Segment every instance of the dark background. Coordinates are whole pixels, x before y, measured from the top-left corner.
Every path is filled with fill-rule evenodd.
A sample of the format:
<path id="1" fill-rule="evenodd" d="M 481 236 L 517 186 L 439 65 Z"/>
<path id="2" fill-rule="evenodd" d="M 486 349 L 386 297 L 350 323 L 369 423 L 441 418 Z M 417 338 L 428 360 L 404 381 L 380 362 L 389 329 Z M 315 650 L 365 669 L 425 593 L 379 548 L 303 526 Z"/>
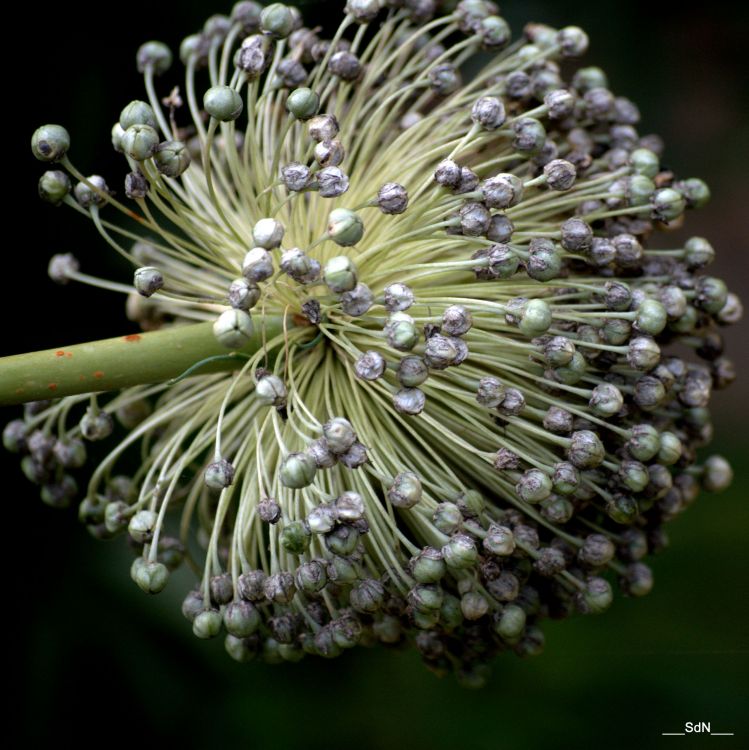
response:
<path id="1" fill-rule="evenodd" d="M 469 692 L 424 670 L 413 652 L 358 650 L 330 663 L 311 659 L 299 665 L 237 665 L 224 656 L 221 642 L 197 642 L 179 613 L 180 594 L 190 583 L 176 581 L 159 598 L 147 598 L 130 582 L 124 544 L 94 542 L 76 522 L 74 512 L 55 512 L 40 503 L 12 457 L 2 454 L 5 555 L 4 621 L 10 625 L 4 683 L 14 696 L 13 719 L 27 743 L 105 740 L 116 736 L 149 746 L 166 739 L 188 748 L 231 742 L 243 747 L 353 747 L 474 748 L 619 747 L 702 746 L 746 747 L 749 658 L 747 536 L 749 532 L 747 436 L 749 388 L 744 374 L 732 389 L 715 397 L 716 449 L 732 460 L 737 474 L 732 490 L 722 495 L 707 495 L 669 528 L 673 546 L 654 561 L 657 587 L 647 600 L 618 599 L 606 616 L 546 625 L 547 652 L 537 660 L 498 659 L 488 688 Z M 148 38 L 163 39 L 174 46 L 213 12 L 228 12 L 230 3 L 164 0 L 160 3 L 30 3 L 16 8 L 5 36 L 22 38 L 25 51 L 6 56 L 4 140 L 6 198 L 5 218 L 2 355 L 130 332 L 131 328 L 112 295 L 87 288 L 55 287 L 44 273 L 51 253 L 72 251 L 82 258 L 84 269 L 127 281 L 128 274 L 88 224 L 70 210 L 54 209 L 35 200 L 36 182 L 43 169 L 27 151 L 31 131 L 42 122 L 62 122 L 72 133 L 74 162 L 86 172 L 101 172 L 118 186 L 123 169 L 109 147 L 109 130 L 124 103 L 143 94 L 133 53 Z M 502 12 L 517 33 L 526 20 L 582 25 L 592 37 L 586 63 L 604 66 L 614 90 L 637 101 L 643 113 L 642 132 L 657 131 L 667 139 L 666 163 L 684 176 L 699 175 L 712 185 L 713 202 L 688 218 L 688 234 L 705 234 L 719 250 L 714 270 L 748 301 L 746 256 L 749 251 L 746 46 L 749 42 L 749 18 L 714 2 L 686 12 L 683 2 L 503 2 Z M 713 731 L 735 731 L 736 737 L 661 738 L 661 731 L 681 731 L 685 721 L 710 721 Z M 749 366 L 745 326 L 728 332 L 729 350 L 743 374 Z M 306 19 L 332 17 L 341 3 L 307 3 Z M 6 408 L 1 415 L 10 420 L 18 411 Z"/>

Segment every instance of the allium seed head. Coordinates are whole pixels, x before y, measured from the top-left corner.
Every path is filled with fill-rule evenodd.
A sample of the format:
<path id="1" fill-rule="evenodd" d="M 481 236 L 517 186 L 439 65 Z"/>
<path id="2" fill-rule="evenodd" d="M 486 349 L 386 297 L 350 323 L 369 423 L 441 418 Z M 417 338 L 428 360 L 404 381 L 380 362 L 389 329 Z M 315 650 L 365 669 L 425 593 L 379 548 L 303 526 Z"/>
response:
<path id="1" fill-rule="evenodd" d="M 698 463 L 698 452 L 712 437 L 709 399 L 736 377 L 719 329 L 742 318 L 741 302 L 722 280 L 705 272 L 716 252 L 705 238 L 659 239 L 710 200 L 708 185 L 667 171 L 660 138 L 640 134 L 636 104 L 615 94 L 599 67 L 569 68 L 589 47 L 584 30 L 529 24 L 515 41 L 495 2 L 463 0 L 446 16 L 432 0 L 347 0 L 339 33 L 324 39 L 318 22 L 281 3 L 238 2 L 229 16 L 215 15 L 179 46 L 188 77 L 184 93 L 153 79 L 172 65 L 172 52 L 158 41 L 140 47 L 135 62 L 147 80 L 145 100 L 127 101 L 106 137 L 123 159 L 124 196 L 97 175 L 84 178 L 69 158 L 70 137 L 59 124 L 39 127 L 30 141 L 35 158 L 56 164 L 38 182 L 42 200 L 89 215 L 104 240 L 132 264 L 132 284 L 111 284 L 82 273 L 71 254 L 54 255 L 48 273 L 57 284 L 81 281 L 130 292 L 126 312 L 145 332 L 90 345 L 102 360 L 66 384 L 61 376 L 85 358 L 57 349 L 54 374 L 31 373 L 47 390 L 3 431 L 3 442 L 49 506 L 64 507 L 86 486 L 78 516 L 99 539 L 127 533 L 137 555 L 130 575 L 143 592 L 157 594 L 186 555 L 203 577 L 181 608 L 199 639 L 225 632 L 227 652 L 238 661 L 333 657 L 360 643 L 411 643 L 434 668 L 454 668 L 464 685 L 484 682 L 487 662 L 498 652 L 541 653 L 544 617 L 603 612 L 614 598 L 613 580 L 625 595 L 644 596 L 654 583 L 644 557 L 665 547 L 664 524 L 694 502 L 700 489 L 719 492 L 731 482 L 731 467 L 718 455 Z M 87 459 L 83 440 L 119 440 L 84 484 L 73 477 Z M 113 210 L 135 220 L 147 236 L 132 245 L 132 228 L 100 217 Z M 209 67 L 211 85 L 202 89 L 195 72 Z M 115 390 L 111 396 L 78 396 L 89 388 Z M 172 526 L 182 528 L 182 541 L 164 535 Z"/>

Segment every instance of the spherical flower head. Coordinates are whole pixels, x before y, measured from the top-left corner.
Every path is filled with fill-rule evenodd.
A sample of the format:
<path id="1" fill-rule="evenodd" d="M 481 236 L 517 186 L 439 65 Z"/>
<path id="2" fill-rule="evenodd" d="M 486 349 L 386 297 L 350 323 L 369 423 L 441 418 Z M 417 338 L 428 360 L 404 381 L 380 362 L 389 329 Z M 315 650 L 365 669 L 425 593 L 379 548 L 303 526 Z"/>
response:
<path id="1" fill-rule="evenodd" d="M 46 504 L 63 508 L 82 490 L 79 518 L 98 539 L 127 533 L 137 555 L 130 576 L 148 594 L 159 593 L 187 553 L 199 574 L 182 610 L 199 639 L 225 634 L 226 651 L 237 661 L 335 657 L 360 643 L 413 644 L 431 667 L 455 671 L 463 685 L 483 682 L 487 663 L 496 653 L 540 654 L 545 616 L 603 612 L 616 594 L 644 596 L 654 585 L 645 557 L 665 547 L 664 525 L 694 502 L 700 490 L 720 491 L 731 482 L 731 469 L 721 457 L 697 458 L 715 430 L 708 407 L 712 394 L 736 378 L 719 330 L 742 317 L 741 301 L 709 268 L 717 252 L 706 238 L 658 239 L 709 202 L 709 187 L 663 167 L 660 139 L 640 134 L 638 106 L 615 93 L 602 69 L 572 64 L 589 46 L 583 29 L 530 23 L 517 40 L 493 1 L 463 0 L 441 18 L 433 0 L 390 2 L 348 0 L 339 29 L 324 39 L 321 21 L 282 4 L 237 3 L 229 16 L 215 15 L 179 45 L 186 83 L 174 90 L 157 78 L 173 63 L 168 47 L 149 41 L 136 53 L 146 92 L 141 99 L 123 100 L 119 119 L 105 135 L 122 159 L 121 187 L 81 173 L 71 161 L 67 131 L 43 125 L 31 139 L 35 157 L 56 164 L 41 176 L 38 193 L 47 202 L 87 214 L 105 242 L 132 263 L 132 285 L 94 279 L 67 253 L 52 258 L 48 273 L 55 283 L 87 282 L 125 291 L 127 316 L 143 333 L 94 345 L 96 368 L 83 366 L 83 350 L 66 347 L 32 374 L 43 390 L 2 436 Z M 88 439 L 109 442 L 88 482 L 82 480 Z M 86 389 L 121 384 L 118 393 L 80 397 Z M 139 455 L 134 475 L 124 458 Z M 122 212 L 128 226 L 103 213 Z"/>

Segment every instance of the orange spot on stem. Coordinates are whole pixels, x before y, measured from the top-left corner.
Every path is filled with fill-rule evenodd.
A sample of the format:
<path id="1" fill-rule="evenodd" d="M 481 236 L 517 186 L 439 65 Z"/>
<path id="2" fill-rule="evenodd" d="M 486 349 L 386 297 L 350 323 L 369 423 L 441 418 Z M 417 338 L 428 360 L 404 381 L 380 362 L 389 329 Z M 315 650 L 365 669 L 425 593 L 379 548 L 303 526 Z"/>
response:
<path id="1" fill-rule="evenodd" d="M 60 350 L 55 352 L 55 356 L 59 358 L 65 356 L 66 353 L 62 350 Z"/>
<path id="2" fill-rule="evenodd" d="M 123 337 L 125 341 L 130 342 L 137 342 L 141 340 L 141 335 L 137 334 L 131 334 Z"/>
<path id="3" fill-rule="evenodd" d="M 48 389 L 52 391 L 54 391 L 57 389 L 58 385 L 55 383 L 49 383 L 48 385 Z"/>
<path id="4" fill-rule="evenodd" d="M 99 370 L 92 372 L 93 377 L 97 379 L 100 379 L 104 377 L 104 372 L 100 370 Z"/>

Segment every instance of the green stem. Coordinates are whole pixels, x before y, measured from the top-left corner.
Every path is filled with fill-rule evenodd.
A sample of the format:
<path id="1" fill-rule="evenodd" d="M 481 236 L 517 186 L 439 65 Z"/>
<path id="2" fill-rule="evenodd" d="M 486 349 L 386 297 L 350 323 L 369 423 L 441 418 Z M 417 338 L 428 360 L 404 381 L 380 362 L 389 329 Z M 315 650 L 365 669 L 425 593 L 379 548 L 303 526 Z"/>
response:
<path id="1" fill-rule="evenodd" d="M 0 358 L 0 406 L 84 393 L 117 390 L 137 385 L 162 382 L 178 377 L 201 361 L 211 358 L 194 371 L 202 373 L 223 371 L 239 367 L 246 359 L 240 356 L 231 357 L 229 351 L 218 343 L 212 333 L 212 323 L 207 322 L 169 328 L 152 332 L 128 335 L 114 338 Z M 283 331 L 283 317 L 266 316 L 250 342 L 236 354 L 256 353 L 265 340 L 270 340 Z"/>

